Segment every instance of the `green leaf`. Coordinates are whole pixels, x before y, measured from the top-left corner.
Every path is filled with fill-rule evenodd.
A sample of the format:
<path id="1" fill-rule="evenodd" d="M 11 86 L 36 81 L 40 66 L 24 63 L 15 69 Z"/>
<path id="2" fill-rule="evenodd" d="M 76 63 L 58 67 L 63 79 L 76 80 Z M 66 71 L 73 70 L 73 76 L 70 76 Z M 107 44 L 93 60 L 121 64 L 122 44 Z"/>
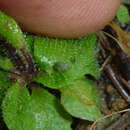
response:
<path id="1" fill-rule="evenodd" d="M 4 57 L 1 57 L 0 55 L 0 105 L 7 89 L 11 84 L 11 80 L 10 82 L 8 75 L 8 72 L 4 72 L 4 70 L 7 71 L 13 69 L 13 66 L 11 62 L 8 58 Z"/>
<path id="2" fill-rule="evenodd" d="M 91 81 L 87 79 L 81 79 L 76 81 L 68 87 L 66 88 L 62 88 L 61 91 L 61 102 L 64 107 L 67 111 L 69 113 L 73 116 L 79 118 L 87 120 L 93 121 L 101 117 L 100 107 L 101 103 L 101 98 L 100 93 L 97 89 L 95 84 Z"/>
<path id="3" fill-rule="evenodd" d="M 6 90 L 8 86 L 7 85 L 8 81 L 6 76 L 5 73 L 0 71 L 0 105 L 3 98 L 3 94 L 4 96 L 5 90 Z"/>
<path id="4" fill-rule="evenodd" d="M 11 84 L 10 80 L 8 78 L 6 73 L 1 71 L 0 72 L 0 123 L 2 120 L 2 114 L 1 105 L 7 91 L 7 90 Z"/>
<path id="5" fill-rule="evenodd" d="M 4 70 L 7 71 L 13 68 L 13 66 L 11 62 L 8 58 L 4 57 L 1 57 L 0 55 L 0 106 L 1 104 L 6 91 L 11 84 L 11 82 L 8 77 L 8 72 L 4 72 Z M 0 108 L 1 110 L 1 106 Z"/>
<path id="6" fill-rule="evenodd" d="M 17 48 L 21 48 L 25 47 L 25 41 L 24 36 L 21 30 L 15 21 L 15 20 L 10 17 L 6 15 L 2 12 L 0 12 L 0 36 L 4 38 L 6 41 L 7 39 L 7 42 L 11 44 L 15 47 Z"/>
<path id="7" fill-rule="evenodd" d="M 1 110 L 2 112 L 1 107 L 1 106 L 3 99 L 5 96 L 5 94 L 7 90 L 11 84 L 11 82 L 8 77 L 8 72 L 4 72 L 4 70 L 7 71 L 12 69 L 13 67 L 12 63 L 11 62 L 8 58 L 2 57 L 0 55 L 0 122 L 2 117 Z"/>
<path id="8" fill-rule="evenodd" d="M 85 74 L 89 74 L 95 77 L 99 77 L 98 63 L 95 54 L 96 50 L 95 48 L 96 38 L 96 34 L 92 34 L 79 40 L 64 40 L 45 38 L 35 38 L 34 45 L 34 57 L 36 62 L 39 66 L 40 70 L 44 73 L 40 75 L 34 80 L 45 85 L 46 86 L 53 88 L 60 88 L 66 86 L 75 80 L 80 78 L 84 76 Z"/>
<path id="9" fill-rule="evenodd" d="M 0 55 L 0 67 L 6 70 L 9 70 L 13 69 L 13 65 L 10 59 L 9 59 L 5 57 L 1 57 Z"/>
<path id="10" fill-rule="evenodd" d="M 31 95 L 29 93 L 26 87 L 25 86 L 21 86 L 17 83 L 15 84 L 9 88 L 8 93 L 7 93 L 3 103 L 3 114 L 4 120 L 6 124 L 10 130 L 71 130 L 70 126 L 71 124 L 71 119 L 65 112 L 54 96 L 42 88 L 33 88 Z"/>
<path id="11" fill-rule="evenodd" d="M 122 24 L 126 24 L 130 21 L 130 17 L 129 12 L 126 6 L 122 5 L 120 5 L 120 7 L 117 13 L 117 17 L 120 23 Z"/>
<path id="12" fill-rule="evenodd" d="M 24 35 L 27 45 L 26 43 L 26 48 L 29 53 L 33 56 L 34 54 L 33 55 L 34 49 L 34 40 L 35 36 L 26 34 Z"/>
<path id="13" fill-rule="evenodd" d="M 121 0 L 121 2 L 130 4 L 130 1 L 128 0 Z"/>

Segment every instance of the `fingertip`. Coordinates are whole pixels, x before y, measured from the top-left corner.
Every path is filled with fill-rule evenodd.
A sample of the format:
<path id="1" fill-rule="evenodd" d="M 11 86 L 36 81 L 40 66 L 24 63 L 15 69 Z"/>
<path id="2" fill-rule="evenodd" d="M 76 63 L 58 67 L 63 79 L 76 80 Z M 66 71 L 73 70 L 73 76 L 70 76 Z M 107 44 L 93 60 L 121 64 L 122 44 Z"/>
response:
<path id="1" fill-rule="evenodd" d="M 111 21 L 115 14 L 120 2 L 120 0 L 77 0 L 65 0 L 59 1 L 54 0 L 48 1 L 44 0 L 36 1 L 16 0 L 12 0 L 10 4 L 7 0 L 1 0 L 0 3 L 0 8 L 4 11 L 9 15 L 13 17 L 14 17 L 24 30 L 37 34 L 48 35 L 46 36 L 65 38 L 73 38 L 83 36 L 90 33 L 94 32 L 102 28 L 110 21 Z"/>

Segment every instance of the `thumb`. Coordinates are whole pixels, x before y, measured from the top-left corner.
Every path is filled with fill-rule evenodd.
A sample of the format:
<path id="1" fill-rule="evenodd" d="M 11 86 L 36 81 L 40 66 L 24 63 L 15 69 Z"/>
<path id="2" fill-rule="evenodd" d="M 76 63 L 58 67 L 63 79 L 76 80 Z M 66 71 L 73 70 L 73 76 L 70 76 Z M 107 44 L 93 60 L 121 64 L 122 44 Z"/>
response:
<path id="1" fill-rule="evenodd" d="M 10 0 L 0 0 L 0 10 L 4 11 L 7 14 L 13 17 L 14 17 L 19 24 L 23 29 L 24 30 L 32 33 L 45 35 L 48 36 L 64 38 L 74 38 L 86 35 L 87 34 L 94 32 L 100 29 L 106 25 L 109 21 L 111 21 L 115 14 L 120 2 L 120 0 Z"/>

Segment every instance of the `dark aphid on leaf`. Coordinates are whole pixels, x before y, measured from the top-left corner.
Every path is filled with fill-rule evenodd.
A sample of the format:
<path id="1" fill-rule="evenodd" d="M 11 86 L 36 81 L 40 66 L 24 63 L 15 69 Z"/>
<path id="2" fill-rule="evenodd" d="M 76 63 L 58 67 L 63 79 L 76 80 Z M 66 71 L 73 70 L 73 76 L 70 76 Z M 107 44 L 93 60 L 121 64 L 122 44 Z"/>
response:
<path id="1" fill-rule="evenodd" d="M 54 70 L 59 71 L 63 71 L 68 69 L 69 67 L 69 65 L 63 62 L 56 62 L 53 67 Z"/>
<path id="2" fill-rule="evenodd" d="M 24 71 L 26 67 L 18 53 L 16 49 L 11 45 L 5 42 L 4 40 L 0 40 L 0 46 L 3 47 L 1 48 L 6 50 L 6 52 L 5 53 L 8 58 L 10 58 L 16 69 L 20 71 L 21 72 L 23 72 Z"/>
<path id="3" fill-rule="evenodd" d="M 0 38 L 0 47 L 5 50 L 5 54 L 12 62 L 17 72 L 20 76 L 22 78 L 20 78 L 22 82 L 24 81 L 28 81 L 36 74 L 37 70 L 32 58 L 28 52 L 24 49 L 22 49 L 20 50 L 21 54 L 19 54 L 19 53 L 16 49 L 16 48 L 11 45 L 12 44 L 7 43 L 4 39 Z"/>

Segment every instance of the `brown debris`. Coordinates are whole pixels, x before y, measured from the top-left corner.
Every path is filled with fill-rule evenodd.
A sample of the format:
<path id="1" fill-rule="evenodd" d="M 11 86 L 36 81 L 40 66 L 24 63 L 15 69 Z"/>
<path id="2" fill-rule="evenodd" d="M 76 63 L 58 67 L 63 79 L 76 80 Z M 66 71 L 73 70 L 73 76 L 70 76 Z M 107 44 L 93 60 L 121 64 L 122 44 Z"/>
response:
<path id="1" fill-rule="evenodd" d="M 123 98 L 124 96 L 124 98 L 130 105 L 130 96 L 127 92 L 119 81 L 117 75 L 111 66 L 112 65 L 108 65 L 104 68 L 106 69 L 104 70 L 109 77 L 111 81 L 112 81 L 114 85 L 120 93 L 122 96 Z"/>
<path id="2" fill-rule="evenodd" d="M 130 111 L 127 112 L 118 120 L 106 129 L 104 130 L 123 130 L 123 128 L 125 128 L 130 122 Z"/>
<path id="3" fill-rule="evenodd" d="M 113 85 L 108 85 L 106 89 L 107 94 L 109 99 L 108 98 L 108 103 L 109 109 L 112 111 L 110 112 L 116 111 L 114 112 L 119 111 L 128 107 L 128 106 L 127 102 L 123 99 L 114 87 Z M 106 114 L 108 114 L 107 112 Z"/>
<path id="4" fill-rule="evenodd" d="M 130 35 L 129 35 L 119 27 L 116 23 L 113 22 L 108 25 L 111 26 L 113 30 L 114 29 L 118 36 L 118 38 L 119 42 L 117 42 L 118 44 L 125 53 L 130 57 Z"/>

